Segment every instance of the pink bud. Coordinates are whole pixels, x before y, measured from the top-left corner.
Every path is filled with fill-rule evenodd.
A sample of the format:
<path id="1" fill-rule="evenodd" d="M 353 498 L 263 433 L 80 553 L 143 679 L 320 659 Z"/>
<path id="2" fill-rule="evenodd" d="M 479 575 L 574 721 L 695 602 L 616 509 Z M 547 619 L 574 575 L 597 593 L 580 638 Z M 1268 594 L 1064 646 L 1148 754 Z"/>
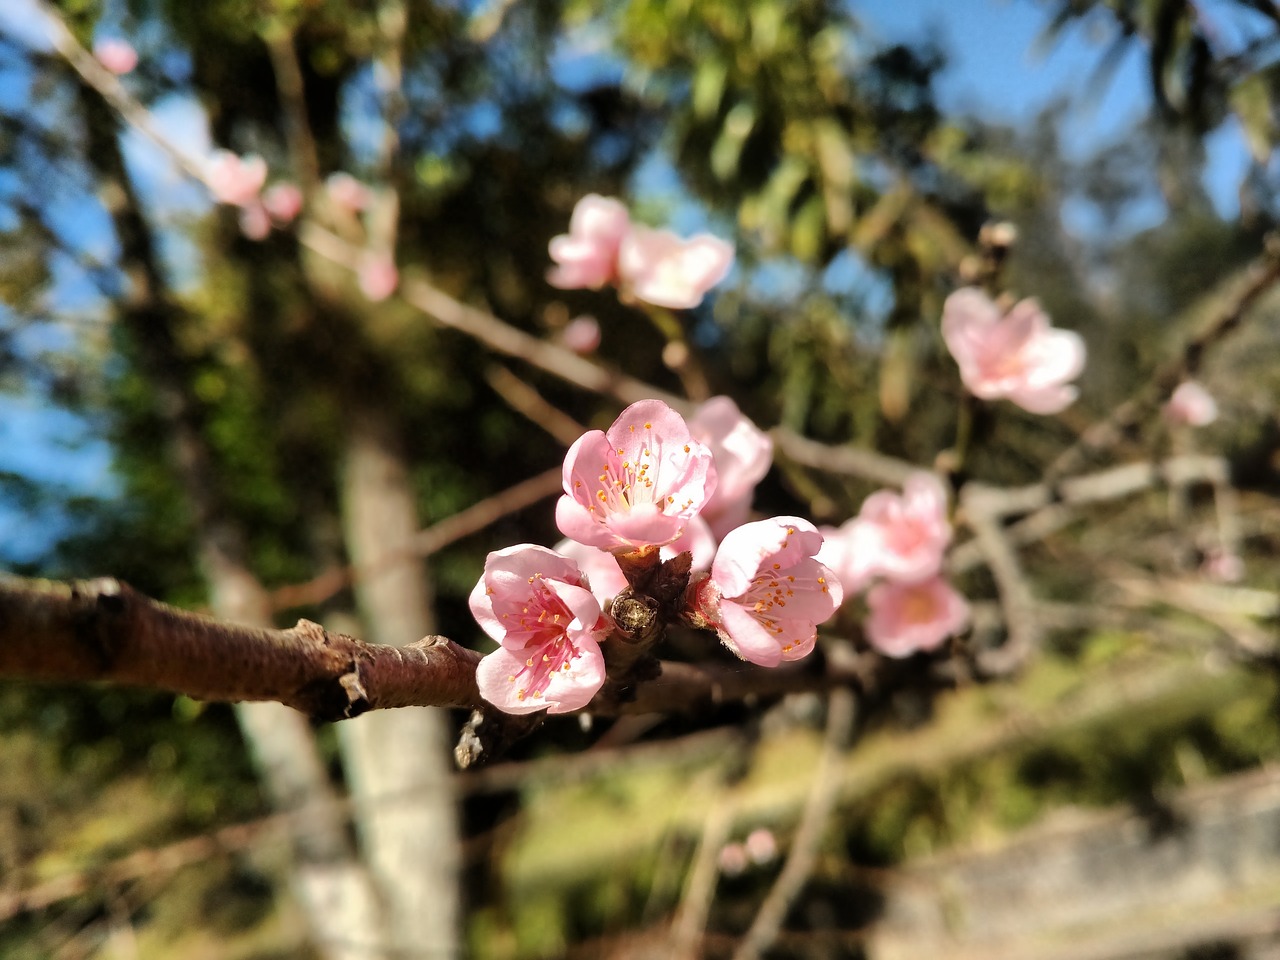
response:
<path id="1" fill-rule="evenodd" d="M 263 205 L 275 223 L 283 226 L 292 222 L 300 214 L 303 204 L 302 192 L 296 184 L 286 181 L 275 184 L 266 190 L 263 196 Z"/>
<path id="2" fill-rule="evenodd" d="M 256 202 L 267 176 L 267 165 L 261 157 L 254 155 L 242 157 L 227 150 L 215 150 L 207 163 L 206 180 L 216 202 L 237 206 L 247 206 Z"/>
<path id="3" fill-rule="evenodd" d="M 271 229 L 271 223 L 266 208 L 260 203 L 254 203 L 240 208 L 238 220 L 241 231 L 247 238 L 256 241 L 264 240 L 269 234 Z"/>
<path id="4" fill-rule="evenodd" d="M 598 288 L 614 280 L 619 247 L 630 226 L 629 216 L 625 207 L 616 199 L 590 194 L 578 200 L 571 216 L 569 233 L 556 236 L 549 243 L 549 253 L 557 265 L 548 273 L 547 282 L 562 289 Z"/>
<path id="5" fill-rule="evenodd" d="M 1083 340 L 1075 332 L 1051 328 L 1049 319 L 1034 300 L 1022 300 L 1006 314 L 978 288 L 966 287 L 951 294 L 945 302 L 942 319 L 942 334 L 949 350 L 959 366 L 962 381 L 973 395 L 988 400 L 1006 398 L 1032 413 L 1049 414 L 1060 411 L 1075 401 L 1078 391 L 1067 384 L 1082 372 L 1086 354 Z"/>
<path id="6" fill-rule="evenodd" d="M 362 257 L 357 273 L 357 279 L 360 290 L 372 302 L 380 302 L 388 298 L 397 288 L 399 281 L 398 270 L 390 256 L 385 254 L 366 254 Z"/>
<path id="7" fill-rule="evenodd" d="M 637 299 L 654 305 L 677 309 L 693 308 L 700 304 L 705 294 L 728 274 L 734 259 L 733 246 L 709 234 L 700 234 L 686 240 L 669 231 L 636 226 L 624 237 L 618 253 L 618 275 L 621 286 Z"/>
<path id="8" fill-rule="evenodd" d="M 1195 381 L 1185 381 L 1176 388 L 1164 408 L 1164 415 L 1171 423 L 1194 427 L 1206 426 L 1218 418 L 1218 407 L 1214 398 L 1202 385 Z"/>
<path id="9" fill-rule="evenodd" d="M 941 576 L 915 583 L 881 582 L 872 587 L 867 594 L 869 613 L 865 626 L 866 635 L 873 647 L 889 657 L 904 658 L 917 652 L 935 649 L 949 636 L 959 632 L 967 626 L 970 614 L 968 604 Z"/>
<path id="10" fill-rule="evenodd" d="M 758 865 L 763 865 L 773 860 L 778 855 L 778 846 L 776 838 L 771 830 L 762 827 L 754 830 L 746 837 L 744 844 L 748 855 L 752 861 Z"/>
<path id="11" fill-rule="evenodd" d="M 567 348 L 581 355 L 589 355 L 594 353 L 598 348 L 601 342 L 601 331 L 599 323 L 594 317 L 585 315 L 577 317 L 569 322 L 560 333 L 560 340 Z"/>
<path id="12" fill-rule="evenodd" d="M 115 38 L 105 38 L 94 41 L 93 53 L 97 60 L 109 71 L 117 75 L 126 75 L 130 73 L 136 68 L 139 61 L 138 55 L 133 46 L 123 39 Z"/>

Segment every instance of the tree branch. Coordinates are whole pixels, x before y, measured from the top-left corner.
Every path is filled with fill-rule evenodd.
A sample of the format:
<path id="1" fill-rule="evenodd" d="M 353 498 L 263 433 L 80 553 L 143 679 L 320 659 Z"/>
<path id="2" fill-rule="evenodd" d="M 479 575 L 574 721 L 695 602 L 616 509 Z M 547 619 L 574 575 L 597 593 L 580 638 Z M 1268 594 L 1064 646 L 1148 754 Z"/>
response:
<path id="1" fill-rule="evenodd" d="M 215 701 L 276 700 L 320 719 L 341 720 L 375 709 L 420 705 L 467 707 L 480 703 L 474 673 L 480 655 L 441 637 L 427 637 L 403 648 L 369 644 L 301 619 L 293 629 L 275 630 L 239 626 L 188 613 L 147 598 L 118 580 L 108 578 L 62 583 L 0 577 L 0 677 L 66 681 L 101 681 L 156 688 Z"/>

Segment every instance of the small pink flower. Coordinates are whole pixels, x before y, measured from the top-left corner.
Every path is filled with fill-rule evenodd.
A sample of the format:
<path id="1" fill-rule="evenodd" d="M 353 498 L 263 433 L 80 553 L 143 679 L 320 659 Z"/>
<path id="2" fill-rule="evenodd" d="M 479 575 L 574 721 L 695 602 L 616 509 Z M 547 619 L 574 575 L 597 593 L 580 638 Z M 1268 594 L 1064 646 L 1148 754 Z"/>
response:
<path id="1" fill-rule="evenodd" d="M 357 282 L 362 293 L 372 302 L 380 302 L 388 298 L 398 287 L 399 275 L 395 263 L 389 255 L 384 254 L 366 253 L 361 259 L 357 272 Z"/>
<path id="2" fill-rule="evenodd" d="M 814 558 L 822 544 L 822 536 L 810 522 L 796 517 L 778 517 L 746 524 L 730 532 L 720 544 L 708 578 L 695 587 L 694 612 L 716 629 L 723 644 L 741 658 L 769 668 L 804 656 L 814 649 L 817 625 L 830 618 L 843 600 L 841 584 L 828 568 Z"/>
<path id="3" fill-rule="evenodd" d="M 262 203 L 252 203 L 240 208 L 238 220 L 241 231 L 247 238 L 257 241 L 263 240 L 269 235 L 271 228 L 270 216 Z"/>
<path id="4" fill-rule="evenodd" d="M 340 171 L 332 174 L 325 181 L 327 195 L 334 205 L 351 214 L 359 213 L 368 207 L 372 201 L 372 190 L 365 184 L 348 173 Z"/>
<path id="5" fill-rule="evenodd" d="M 267 165 L 264 159 L 255 155 L 242 157 L 227 150 L 216 150 L 209 159 L 206 172 L 207 184 L 217 203 L 238 206 L 248 206 L 257 202 L 267 175 Z"/>
<path id="6" fill-rule="evenodd" d="M 524 544 L 489 553 L 483 574 L 470 596 L 470 608 L 480 627 L 501 646 L 481 660 L 476 674 L 480 695 L 506 713 L 523 714 L 547 708 L 549 713 L 563 713 L 584 708 L 603 684 L 606 670 L 598 642 L 609 634 L 610 626 L 575 562 L 537 545 Z"/>
<path id="7" fill-rule="evenodd" d="M 622 288 L 637 299 L 654 305 L 677 309 L 695 308 L 709 290 L 725 278 L 733 264 L 734 252 L 732 245 L 709 234 L 700 234 L 688 239 L 682 239 L 670 231 L 636 226 L 623 239 L 618 254 L 617 272 Z"/>
<path id="8" fill-rule="evenodd" d="M 1200 384 L 1194 381 L 1185 381 L 1176 388 L 1164 408 L 1164 414 L 1171 423 L 1194 427 L 1206 426 L 1218 418 L 1218 406 L 1212 395 Z"/>
<path id="9" fill-rule="evenodd" d="M 860 590 L 876 576 L 907 582 L 917 581 L 933 576 L 940 568 L 944 554 L 952 538 L 952 528 L 947 517 L 947 492 L 938 477 L 925 471 L 915 471 L 906 479 L 902 495 L 885 489 L 872 494 L 864 501 L 858 515 L 831 534 L 819 558 L 836 572 L 849 592 Z"/>
<path id="10" fill-rule="evenodd" d="M 699 513 L 716 488 L 716 473 L 710 449 L 692 438 L 688 426 L 680 415 L 659 400 L 644 400 L 625 408 L 607 432 L 592 430 L 578 439 L 566 454 L 563 473 L 564 494 L 557 503 L 556 522 L 563 535 L 584 544 L 618 553 L 671 543 L 682 537 L 690 521 Z"/>
<path id="11" fill-rule="evenodd" d="M 717 855 L 717 864 L 721 873 L 728 877 L 736 877 L 741 875 L 747 870 L 749 863 L 746 847 L 743 843 L 735 841 L 723 845 Z"/>
<path id="12" fill-rule="evenodd" d="M 263 205 L 275 223 L 283 226 L 292 222 L 301 212 L 303 204 L 302 192 L 295 183 L 283 181 L 273 185 L 264 192 L 262 200 Z"/>
<path id="13" fill-rule="evenodd" d="M 979 289 L 971 287 L 952 292 L 944 304 L 941 329 L 947 346 L 959 366 L 962 381 L 973 395 L 988 400 L 1006 398 L 1032 413 L 1049 414 L 1061 411 L 1075 400 L 1079 391 L 1067 384 L 1083 371 L 1086 353 L 1083 340 L 1075 332 L 1052 328 L 1049 319 L 1033 299 L 1022 300 L 1003 316 L 997 305 Z"/>
<path id="14" fill-rule="evenodd" d="M 872 587 L 866 596 L 869 614 L 865 624 L 865 631 L 870 644 L 888 657 L 905 658 L 916 652 L 935 649 L 949 636 L 959 632 L 967 626 L 970 614 L 967 601 L 939 575 L 930 579 L 916 583 L 881 582 Z"/>
<path id="15" fill-rule="evenodd" d="M 599 288 L 615 278 L 619 247 L 630 228 L 629 215 L 622 202 L 590 193 L 577 202 L 571 216 L 569 233 L 556 236 L 549 243 L 549 254 L 558 265 L 548 273 L 547 282 L 560 289 Z"/>
<path id="16" fill-rule="evenodd" d="M 139 58 L 134 47 L 125 40 L 117 38 L 105 38 L 95 41 L 93 48 L 93 53 L 96 59 L 109 71 L 117 75 L 126 75 L 132 72 L 138 66 Z"/>
<path id="17" fill-rule="evenodd" d="M 599 323 L 594 317 L 585 315 L 574 318 L 568 323 L 560 333 L 560 340 L 565 347 L 580 355 L 591 355 L 599 348 L 601 341 L 601 331 Z"/>
<path id="18" fill-rule="evenodd" d="M 741 412 L 732 399 L 718 395 L 705 402 L 696 410 L 689 422 L 691 433 L 710 448 L 714 456 L 719 480 L 715 493 L 701 513 L 716 535 L 722 537 L 748 519 L 755 488 L 767 473 L 772 463 L 772 440 Z"/>
<path id="19" fill-rule="evenodd" d="M 756 865 L 763 865 L 775 859 L 778 853 L 778 846 L 776 838 L 772 831 L 767 828 L 761 827 L 754 830 L 746 837 L 744 844 L 747 854 Z"/>

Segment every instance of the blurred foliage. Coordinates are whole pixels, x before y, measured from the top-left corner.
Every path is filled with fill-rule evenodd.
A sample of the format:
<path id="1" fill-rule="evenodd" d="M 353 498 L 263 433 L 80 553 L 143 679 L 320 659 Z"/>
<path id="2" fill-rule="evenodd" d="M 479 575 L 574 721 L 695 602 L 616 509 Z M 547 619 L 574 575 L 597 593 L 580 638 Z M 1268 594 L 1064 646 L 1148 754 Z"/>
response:
<path id="1" fill-rule="evenodd" d="M 1174 347 L 1204 296 L 1248 260 L 1276 218 L 1274 28 L 1239 49 L 1219 50 L 1198 5 L 1167 0 L 1051 3 L 1050 38 L 1080 21 L 1110 33 L 1098 80 L 1132 43 L 1145 49 L 1159 111 L 1128 140 L 1086 161 L 1070 161 L 1058 134 L 1064 103 L 1020 130 L 941 112 L 933 93 L 946 53 L 933 43 L 877 47 L 849 4 L 820 0 L 635 0 L 461 4 L 410 0 L 398 156 L 384 169 L 369 127 L 378 114 L 379 4 L 326 0 L 101 3 L 64 0 L 59 6 L 84 42 L 105 25 L 136 38 L 144 64 L 126 83 L 146 103 L 189 97 L 204 109 L 216 144 L 266 156 L 275 177 L 299 179 L 269 45 L 284 40 L 296 51 L 320 168 L 393 183 L 400 197 L 399 265 L 534 335 L 551 335 L 572 315 L 590 311 L 605 330 L 600 359 L 667 390 L 679 389 L 649 322 L 609 293 L 548 288 L 546 247 L 585 192 L 626 195 L 647 220 L 689 216 L 735 238 L 740 264 L 733 283 L 687 320 L 714 390 L 731 394 L 754 420 L 927 463 L 954 442 L 960 385 L 936 327 L 943 297 L 965 278 L 976 230 L 992 217 L 1011 221 L 1021 236 L 1001 279 L 1017 296 L 1038 296 L 1059 323 L 1084 332 L 1092 354 L 1078 406 L 1051 423 L 1003 403 L 978 414 L 967 471 L 995 483 L 1028 483 L 1075 432 L 1119 400 Z M 379 409 L 398 426 L 425 526 L 560 462 L 564 449 L 485 386 L 490 358 L 463 334 L 437 328 L 395 300 L 372 307 L 343 273 L 312 259 L 288 232 L 250 243 L 227 209 L 169 211 L 143 198 L 151 229 L 164 240 L 176 343 L 214 471 L 208 480 L 248 538 L 252 570 L 268 587 L 297 582 L 344 561 L 339 496 L 342 442 L 354 409 Z M 828 907 L 855 929 L 875 908 L 853 865 L 877 865 L 1025 824 L 1060 804 L 1138 801 L 1188 781 L 1275 760 L 1280 749 L 1274 678 L 1234 670 L 1211 681 L 1182 658 L 1167 695 L 976 752 L 926 757 L 905 771 L 898 755 L 923 739 L 962 744 L 1020 708 L 1033 716 L 1104 685 L 1109 669 L 1144 671 L 1171 659 L 1130 634 L 1074 636 L 1012 691 L 947 693 L 918 661 L 902 696 L 877 705 L 866 740 L 851 754 L 851 788 L 811 889 L 814 917 Z M 127 330 L 110 322 L 129 288 L 98 185 L 106 161 L 89 150 L 75 85 L 65 68 L 0 36 L 0 66 L 27 95 L 0 108 L 0 387 L 100 417 L 112 440 L 120 496 L 72 505 L 79 531 L 37 567 L 46 575 L 114 574 L 155 596 L 191 607 L 204 603 L 193 516 L 169 455 L 164 399 Z M 469 802 L 471 941 L 476 956 L 545 957 L 670 915 L 708 803 L 733 790 L 758 798 L 749 813 L 786 835 L 818 745 L 808 715 L 760 737 L 759 749 Z M 228 711 L 137 692 L 6 686 L 0 700 L 0 874 L 24 885 L 264 812 Z M 298 956 L 297 920 L 276 902 L 285 855 L 272 847 L 145 885 L 120 909 L 105 889 L 0 927 L 0 954 L 54 956 L 58 944 L 40 930 L 99 930 L 114 908 L 134 917 L 149 956 L 198 955 L 192 917 L 224 956 Z M 1259 346 L 1277 335 L 1273 321 L 1240 338 L 1212 384 L 1240 419 L 1216 435 L 1257 490 L 1276 482 L 1278 370 Z M 1122 517 L 1105 515 L 1102 545 L 1069 531 L 1029 557 L 1042 593 L 1086 603 L 1099 557 L 1176 571 L 1160 501 Z M 545 502 L 433 557 L 444 632 L 472 641 L 465 600 L 489 548 L 559 539 Z M 854 513 L 870 485 L 782 464 L 759 490 L 759 509 L 838 523 Z M 1255 151 L 1239 221 L 1221 219 L 1201 189 L 1205 136 L 1234 114 Z M 549 401 L 588 426 L 607 425 L 615 408 L 517 360 L 505 361 Z M 722 881 L 711 928 L 741 933 L 771 875 L 762 871 Z M 58 493 L 0 474 L 4 499 L 35 510 Z M 517 756 L 591 742 L 579 728 L 554 726 Z M 1212 16 L 1269 17 L 1270 4 L 1216 3 Z M 728 713 L 660 726 L 656 737 L 744 717 Z M 19 349 L 48 326 L 63 331 L 60 349 Z M 1064 213 L 1084 209 L 1098 225 L 1091 235 L 1064 227 Z M 1274 528 L 1251 533 L 1254 557 L 1274 548 Z M 1155 226 L 1128 230 L 1135 210 L 1156 205 Z M 993 595 L 981 572 L 964 584 L 975 598 Z M 348 608 L 345 592 L 307 616 Z"/>

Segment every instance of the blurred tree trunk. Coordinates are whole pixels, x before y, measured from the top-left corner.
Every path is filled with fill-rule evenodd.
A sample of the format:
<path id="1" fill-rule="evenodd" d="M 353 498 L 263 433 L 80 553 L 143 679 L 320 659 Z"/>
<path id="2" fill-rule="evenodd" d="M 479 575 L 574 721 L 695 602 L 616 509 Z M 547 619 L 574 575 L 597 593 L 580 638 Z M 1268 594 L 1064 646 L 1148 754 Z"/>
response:
<path id="1" fill-rule="evenodd" d="M 248 568 L 246 539 L 240 525 L 227 514 L 217 494 L 211 457 L 203 438 L 201 410 L 189 391 L 191 365 L 176 345 L 174 333 L 182 313 L 166 292 L 155 254 L 155 243 L 123 164 L 114 114 L 95 91 L 81 87 L 91 163 L 95 163 L 121 245 L 121 266 L 129 285 L 119 318 L 139 354 L 139 361 L 156 394 L 170 439 L 170 452 L 194 518 L 199 565 L 209 587 L 211 608 L 216 616 L 249 625 L 272 626 L 270 604 L 264 588 Z M 347 839 L 344 820 L 305 717 L 277 703 L 239 704 L 236 717 L 274 808 L 283 811 L 307 810 L 294 824 L 295 858 L 292 882 L 320 955 L 331 960 L 370 960 L 369 945 L 378 943 L 376 907 L 369 880 Z"/>
<path id="2" fill-rule="evenodd" d="M 355 799 L 360 838 L 387 910 L 395 948 L 415 957 L 459 957 L 459 882 L 460 851 L 446 711 L 429 708 L 371 712 L 339 727 L 345 762 Z M 432 590 L 425 562 L 415 554 L 412 538 L 420 526 L 408 468 L 389 415 L 364 406 L 350 414 L 343 479 L 344 521 L 351 562 L 368 572 L 356 581 L 357 599 L 366 624 L 366 638 L 374 642 L 401 646 L 435 632 Z"/>

